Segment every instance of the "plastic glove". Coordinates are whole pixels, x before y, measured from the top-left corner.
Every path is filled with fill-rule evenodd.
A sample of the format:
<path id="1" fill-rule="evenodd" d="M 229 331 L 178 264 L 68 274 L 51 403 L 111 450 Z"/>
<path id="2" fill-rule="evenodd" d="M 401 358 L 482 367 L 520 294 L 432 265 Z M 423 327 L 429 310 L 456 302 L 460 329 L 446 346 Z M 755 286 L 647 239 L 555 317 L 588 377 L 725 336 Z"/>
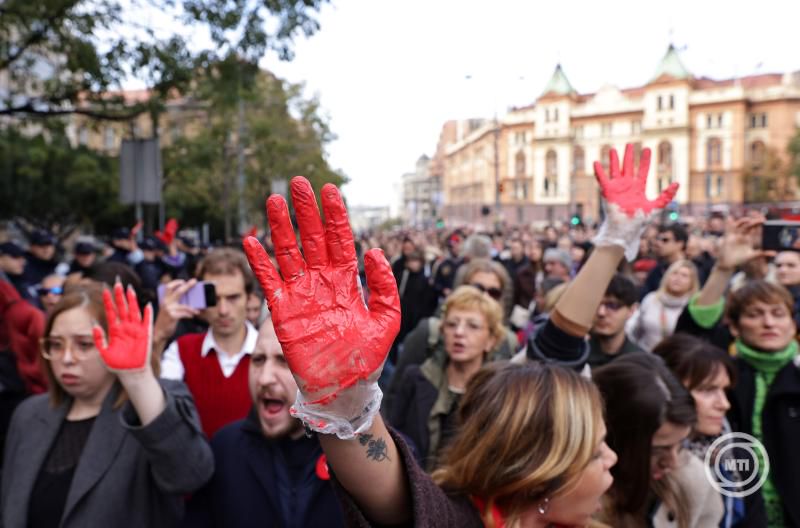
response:
<path id="1" fill-rule="evenodd" d="M 280 195 L 272 195 L 267 202 L 267 210 L 276 259 L 281 271 L 280 276 L 258 240 L 252 237 L 245 239 L 244 249 L 251 266 L 263 289 L 286 360 L 298 383 L 298 396 L 291 413 L 312 429 L 324 433 L 334 433 L 344 440 L 368 429 L 380 407 L 382 395 L 377 383 L 383 364 L 400 326 L 400 306 L 398 290 L 389 264 L 380 249 L 371 249 L 364 256 L 367 283 L 371 292 L 368 308 L 364 303 L 359 282 L 355 246 L 345 207 L 337 188 L 329 184 L 323 187 L 321 195 L 326 222 L 323 227 L 311 185 L 305 178 L 298 176 L 291 181 L 291 192 L 305 258 L 300 253 L 285 200 Z"/>
<path id="2" fill-rule="evenodd" d="M 171 217 L 167 222 L 165 226 L 164 232 L 158 231 L 155 232 L 155 236 L 168 245 L 172 244 L 179 227 L 177 220 Z"/>
<path id="3" fill-rule="evenodd" d="M 133 288 L 129 286 L 127 290 L 127 297 L 122 285 L 118 282 L 114 287 L 114 301 L 109 290 L 104 290 L 103 297 L 109 333 L 107 342 L 102 328 L 98 325 L 93 326 L 93 335 L 95 343 L 105 364 L 110 370 L 118 372 L 129 372 L 146 370 L 150 365 L 150 357 L 152 346 L 152 324 L 153 316 L 152 307 L 149 303 L 144 310 L 144 318 L 140 313 L 137 299 Z"/>
<path id="4" fill-rule="evenodd" d="M 601 189 L 604 200 L 605 219 L 593 241 L 596 246 L 615 245 L 625 248 L 625 257 L 631 262 L 637 256 L 642 233 L 653 216 L 673 199 L 679 186 L 675 181 L 654 200 L 648 200 L 645 194 L 648 173 L 650 164 L 651 152 L 649 148 L 643 149 L 636 178 L 634 174 L 633 145 L 627 144 L 621 173 L 616 149 L 610 151 L 610 179 L 606 175 L 600 161 L 594 161 L 594 172 Z"/>

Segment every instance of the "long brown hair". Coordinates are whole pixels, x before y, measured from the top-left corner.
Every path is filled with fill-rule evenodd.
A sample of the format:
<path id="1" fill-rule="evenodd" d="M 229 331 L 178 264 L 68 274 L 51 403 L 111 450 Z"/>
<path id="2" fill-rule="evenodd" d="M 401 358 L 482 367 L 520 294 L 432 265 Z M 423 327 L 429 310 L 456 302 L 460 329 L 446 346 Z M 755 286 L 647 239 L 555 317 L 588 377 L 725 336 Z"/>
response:
<path id="1" fill-rule="evenodd" d="M 551 364 L 535 363 L 520 365 L 498 362 L 486 365 L 470 380 L 459 410 L 460 428 L 452 443 L 443 453 L 441 465 L 432 475 L 435 482 L 447 492 L 481 499 L 486 506 L 481 514 L 487 526 L 493 526 L 490 512 L 495 505 L 500 508 L 509 524 L 516 522 L 523 511 L 543 501 L 566 492 L 577 483 L 584 468 L 592 458 L 600 438 L 603 416 L 601 399 L 598 391 L 590 381 L 569 370 Z"/>
<path id="2" fill-rule="evenodd" d="M 649 500 L 655 494 L 674 515 L 680 528 L 689 528 L 688 498 L 669 475 L 655 482 L 651 477 L 652 437 L 665 422 L 692 427 L 696 420 L 696 412 L 691 395 L 670 372 L 660 357 L 642 353 L 627 355 L 593 371 L 593 380 L 597 385 L 606 403 L 607 443 L 619 456 L 617 463 L 611 470 L 614 482 L 608 494 L 604 520 L 615 526 L 644 526 Z"/>
<path id="3" fill-rule="evenodd" d="M 64 294 L 56 305 L 46 321 L 44 332 L 44 337 L 50 336 L 54 322 L 59 315 L 67 311 L 77 308 L 85 308 L 107 335 L 109 331 L 102 296 L 103 286 L 95 283 L 71 285 L 66 289 Z M 60 384 L 56 378 L 50 361 L 44 359 L 41 364 L 49 383 L 48 391 L 50 398 L 51 405 L 56 408 L 70 397 Z M 156 378 L 160 372 L 160 359 L 157 354 L 151 354 L 151 365 Z M 114 404 L 114 409 L 118 408 L 129 399 L 124 389 L 120 388 L 120 392 Z"/>

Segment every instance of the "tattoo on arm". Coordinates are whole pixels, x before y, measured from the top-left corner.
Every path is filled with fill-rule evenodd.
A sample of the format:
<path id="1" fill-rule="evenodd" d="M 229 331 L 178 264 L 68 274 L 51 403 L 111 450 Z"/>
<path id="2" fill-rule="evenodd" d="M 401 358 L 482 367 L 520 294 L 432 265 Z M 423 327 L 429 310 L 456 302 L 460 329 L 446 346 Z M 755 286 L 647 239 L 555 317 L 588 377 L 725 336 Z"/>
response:
<path id="1" fill-rule="evenodd" d="M 360 444 L 367 447 L 367 458 L 376 461 L 391 460 L 388 456 L 386 443 L 382 438 L 373 439 L 374 435 L 370 434 L 362 434 L 357 438 Z"/>

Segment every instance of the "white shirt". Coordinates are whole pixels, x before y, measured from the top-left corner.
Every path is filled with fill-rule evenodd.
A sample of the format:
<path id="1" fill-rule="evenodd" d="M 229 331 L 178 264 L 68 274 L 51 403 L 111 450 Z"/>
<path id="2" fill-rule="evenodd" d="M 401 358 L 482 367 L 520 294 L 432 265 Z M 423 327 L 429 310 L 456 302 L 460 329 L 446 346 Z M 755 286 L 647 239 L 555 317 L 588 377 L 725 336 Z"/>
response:
<path id="1" fill-rule="evenodd" d="M 244 356 L 253 352 L 257 341 L 258 332 L 252 324 L 246 321 L 246 335 L 242 347 L 238 353 L 234 355 L 229 354 L 218 346 L 213 335 L 213 331 L 209 329 L 201 345 L 201 357 L 205 357 L 212 349 L 217 352 L 216 356 L 224 376 L 228 378 L 233 374 L 239 362 Z M 163 353 L 161 364 L 161 378 L 183 380 L 185 369 L 181 362 L 177 340 L 174 340 Z"/>

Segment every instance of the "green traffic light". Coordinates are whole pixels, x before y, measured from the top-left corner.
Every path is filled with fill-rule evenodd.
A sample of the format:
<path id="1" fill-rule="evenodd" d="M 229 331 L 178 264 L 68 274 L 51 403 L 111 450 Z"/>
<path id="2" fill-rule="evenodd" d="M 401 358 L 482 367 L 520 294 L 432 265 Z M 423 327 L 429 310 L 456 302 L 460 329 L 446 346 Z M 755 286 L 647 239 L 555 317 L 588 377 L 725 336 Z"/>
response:
<path id="1" fill-rule="evenodd" d="M 580 223 L 580 218 L 577 216 L 573 216 L 571 219 L 571 224 L 575 226 L 579 225 Z"/>
<path id="2" fill-rule="evenodd" d="M 673 221 L 677 220 L 679 216 L 678 212 L 674 211 L 673 211 L 669 213 L 669 219 Z"/>

